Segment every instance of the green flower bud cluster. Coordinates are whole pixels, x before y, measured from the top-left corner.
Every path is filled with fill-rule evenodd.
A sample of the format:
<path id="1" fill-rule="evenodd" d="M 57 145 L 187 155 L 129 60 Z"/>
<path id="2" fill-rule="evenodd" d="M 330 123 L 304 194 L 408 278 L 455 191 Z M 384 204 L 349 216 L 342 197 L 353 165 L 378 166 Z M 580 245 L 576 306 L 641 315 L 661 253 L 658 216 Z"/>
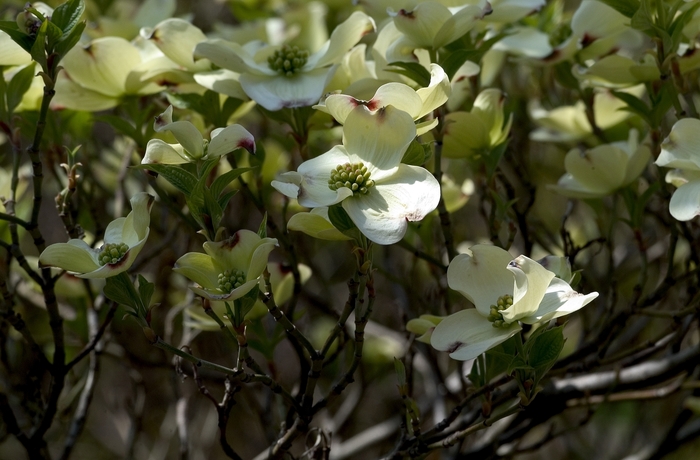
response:
<path id="1" fill-rule="evenodd" d="M 370 173 L 362 162 L 359 163 L 339 165 L 335 168 L 331 170 L 330 178 L 328 182 L 329 188 L 335 191 L 342 187 L 346 187 L 353 191 L 354 194 L 367 194 L 370 188 L 374 185 L 374 181 L 370 179 Z"/>
<path id="2" fill-rule="evenodd" d="M 274 52 L 272 56 L 268 57 L 268 64 L 271 69 L 280 73 L 288 77 L 294 76 L 307 62 L 309 55 L 309 51 L 300 49 L 296 46 L 283 45 L 282 48 Z"/>
<path id="3" fill-rule="evenodd" d="M 121 260 L 125 256 L 129 249 L 128 245 L 124 243 L 111 243 L 103 246 L 102 251 L 98 255 L 98 260 L 99 264 L 103 266 L 107 264 L 115 264 Z"/>
<path id="4" fill-rule="evenodd" d="M 513 299 L 512 295 L 507 294 L 498 298 L 496 304 L 490 306 L 490 313 L 487 318 L 491 322 L 493 327 L 498 328 L 505 328 L 509 326 L 504 320 L 501 312 L 509 308 L 513 305 Z"/>
<path id="5" fill-rule="evenodd" d="M 218 286 L 221 291 L 225 293 L 229 293 L 242 285 L 246 282 L 246 278 L 245 273 L 241 270 L 228 270 L 228 269 L 218 275 Z"/>

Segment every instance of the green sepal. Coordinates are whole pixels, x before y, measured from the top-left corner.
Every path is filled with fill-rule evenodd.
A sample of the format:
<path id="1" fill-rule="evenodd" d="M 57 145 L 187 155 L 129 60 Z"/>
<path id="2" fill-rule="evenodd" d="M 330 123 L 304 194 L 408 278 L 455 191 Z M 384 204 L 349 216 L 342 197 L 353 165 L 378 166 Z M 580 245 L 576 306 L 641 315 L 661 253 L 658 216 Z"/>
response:
<path id="1" fill-rule="evenodd" d="M 429 71 L 419 64 L 414 62 L 393 62 L 388 64 L 396 68 L 387 68 L 385 70 L 403 75 L 413 80 L 419 85 L 423 87 L 429 87 L 431 76 Z"/>
<path id="2" fill-rule="evenodd" d="M 30 88 L 32 81 L 35 76 L 35 64 L 32 62 L 16 73 L 7 86 L 7 107 L 8 113 L 13 113 L 15 108 L 19 105 L 24 95 Z"/>

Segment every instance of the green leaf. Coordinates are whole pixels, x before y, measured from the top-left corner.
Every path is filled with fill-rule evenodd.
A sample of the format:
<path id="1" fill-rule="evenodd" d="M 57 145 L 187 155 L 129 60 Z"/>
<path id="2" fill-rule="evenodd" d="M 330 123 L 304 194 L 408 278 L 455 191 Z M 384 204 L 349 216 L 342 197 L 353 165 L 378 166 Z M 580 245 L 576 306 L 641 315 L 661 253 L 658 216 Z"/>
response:
<path id="1" fill-rule="evenodd" d="M 256 286 L 242 297 L 234 301 L 235 303 L 239 303 L 240 307 L 241 319 L 245 317 L 252 309 L 257 301 L 258 300 L 259 288 Z"/>
<path id="2" fill-rule="evenodd" d="M 124 305 L 130 307 L 135 311 L 139 310 L 137 299 L 134 299 L 131 294 L 131 290 L 123 284 L 125 282 L 123 277 L 119 276 L 106 278 L 106 283 L 103 292 L 106 297 L 121 305 Z"/>
<path id="3" fill-rule="evenodd" d="M 546 330 L 533 340 L 529 351 L 528 360 L 528 364 L 534 368 L 536 376 L 535 386 L 539 381 L 556 362 L 563 347 L 565 340 L 563 336 L 563 326 L 558 326 L 553 328 Z"/>
<path id="4" fill-rule="evenodd" d="M 57 43 L 53 51 L 59 56 L 59 60 L 63 58 L 79 41 L 86 26 L 86 22 L 81 22 L 71 29 L 68 35 L 64 35 L 62 39 Z"/>
<path id="5" fill-rule="evenodd" d="M 199 112 L 202 106 L 202 96 L 198 94 L 194 93 L 166 93 L 167 101 L 176 108 L 181 109 L 188 109 L 193 110 Z"/>
<path id="6" fill-rule="evenodd" d="M 68 1 L 58 6 L 54 11 L 51 17 L 51 22 L 55 24 L 63 33 L 64 37 L 71 33 L 73 29 L 78 23 L 85 9 L 85 5 L 83 0 L 68 0 Z"/>
<path id="7" fill-rule="evenodd" d="M 109 125 L 119 132 L 127 136 L 133 140 L 136 140 L 140 135 L 135 127 L 128 121 L 125 118 L 113 115 L 100 115 L 96 117 L 96 121 L 105 123 Z"/>
<path id="8" fill-rule="evenodd" d="M 400 162 L 409 165 L 419 166 L 423 165 L 430 156 L 432 152 L 430 143 L 423 144 L 415 140 L 413 140 L 409 145 Z"/>
<path id="9" fill-rule="evenodd" d="M 138 277 L 139 286 L 138 291 L 143 305 L 146 310 L 150 305 L 152 296 L 155 290 L 155 286 L 154 283 L 150 283 L 146 278 L 139 274 Z"/>
<path id="10" fill-rule="evenodd" d="M 695 13 L 700 7 L 700 2 L 697 2 L 688 9 L 677 16 L 673 21 L 668 30 L 672 41 L 671 50 L 675 50 L 684 38 L 683 33 L 684 27 L 692 20 Z"/>
<path id="11" fill-rule="evenodd" d="M 37 33 L 36 39 L 33 44 L 30 51 L 31 56 L 34 61 L 38 62 L 44 71 L 44 72 L 48 72 L 48 68 L 45 45 L 46 47 L 46 36 L 48 28 L 49 22 L 45 20 L 40 27 Z"/>
<path id="12" fill-rule="evenodd" d="M 394 366 L 398 384 L 400 386 L 405 386 L 407 381 L 406 378 L 406 372 L 404 364 L 401 360 L 394 357 Z"/>
<path id="13" fill-rule="evenodd" d="M 7 86 L 7 108 L 9 113 L 12 113 L 21 101 L 25 93 L 28 91 L 35 76 L 35 63 L 31 62 L 21 70 L 17 72 Z"/>
<path id="14" fill-rule="evenodd" d="M 467 61 L 479 62 L 479 60 L 484 53 L 479 50 L 470 50 L 460 49 L 450 53 L 445 59 L 438 63 L 443 69 L 449 78 L 451 80 L 462 65 Z"/>
<path id="15" fill-rule="evenodd" d="M 497 146 L 494 147 L 488 154 L 483 156 L 483 160 L 486 166 L 488 176 L 491 177 L 495 172 L 501 159 L 503 156 L 508 146 L 508 139 L 506 141 Z"/>
<path id="16" fill-rule="evenodd" d="M 508 371 L 508 370 L 515 359 L 517 354 L 515 343 L 515 337 L 513 337 L 493 348 L 489 350 L 485 353 L 486 368 L 485 377 L 485 383 L 489 382 L 499 375 Z"/>
<path id="17" fill-rule="evenodd" d="M 628 18 L 632 18 L 637 11 L 640 9 L 640 4 L 639 0 L 598 0 L 601 2 L 611 7 Z"/>
<path id="18" fill-rule="evenodd" d="M 268 217 L 267 212 L 265 212 L 257 233 L 260 238 L 266 238 L 267 236 L 267 223 Z"/>
<path id="19" fill-rule="evenodd" d="M 223 106 L 221 110 L 221 118 L 225 122 L 221 124 L 224 125 L 233 114 L 241 105 L 244 101 L 233 97 L 229 97 L 225 99 Z"/>
<path id="20" fill-rule="evenodd" d="M 650 116 L 650 119 L 652 123 L 651 127 L 656 127 L 660 126 L 661 122 L 673 105 L 674 98 L 677 97 L 673 84 L 670 80 L 667 80 L 660 90 L 659 93 L 652 97 L 652 108 Z"/>
<path id="21" fill-rule="evenodd" d="M 203 194 L 205 207 L 205 211 L 211 220 L 210 224 L 212 232 L 218 228 L 221 221 L 223 217 L 223 210 L 216 199 L 212 194 L 210 190 L 205 188 L 203 190 Z"/>
<path id="22" fill-rule="evenodd" d="M 630 112 L 634 113 L 638 115 L 647 122 L 647 124 L 651 125 L 651 120 L 649 116 L 651 110 L 644 101 L 631 94 L 625 92 L 617 91 L 610 91 L 613 95 L 627 104 Z"/>
<path id="23" fill-rule="evenodd" d="M 387 68 L 386 70 L 406 76 L 414 81 L 421 86 L 425 87 L 429 86 L 431 77 L 430 72 L 421 65 L 414 62 L 397 62 L 388 63 L 391 66 L 399 68 L 397 69 Z"/>
<path id="24" fill-rule="evenodd" d="M 217 198 L 220 207 L 224 210 L 225 210 L 227 205 L 231 198 L 237 194 L 238 190 L 232 190 Z"/>
<path id="25" fill-rule="evenodd" d="M 562 86 L 566 88 L 574 90 L 578 90 L 580 86 L 580 82 L 573 74 L 571 70 L 571 64 L 568 60 L 557 64 L 552 68 L 555 80 Z"/>
<path id="26" fill-rule="evenodd" d="M 354 230 L 356 227 L 354 223 L 350 217 L 340 204 L 339 204 L 328 207 L 328 213 L 330 222 L 340 231 L 344 233 L 351 230 Z"/>
<path id="27" fill-rule="evenodd" d="M 197 185 L 197 180 L 195 176 L 176 165 L 154 164 L 144 164 L 133 167 L 136 169 L 146 169 L 157 173 L 161 175 L 181 192 L 187 196 L 191 195 Z"/>
<path id="28" fill-rule="evenodd" d="M 224 190 L 229 184 L 235 180 L 242 174 L 255 168 L 237 168 L 229 171 L 217 177 L 213 182 L 210 187 L 211 192 L 213 196 L 218 198 Z"/>
<path id="29" fill-rule="evenodd" d="M 0 20 L 0 29 L 9 35 L 12 40 L 14 41 L 26 51 L 30 53 L 34 43 L 35 39 L 31 37 L 19 29 L 16 22 L 7 20 Z"/>

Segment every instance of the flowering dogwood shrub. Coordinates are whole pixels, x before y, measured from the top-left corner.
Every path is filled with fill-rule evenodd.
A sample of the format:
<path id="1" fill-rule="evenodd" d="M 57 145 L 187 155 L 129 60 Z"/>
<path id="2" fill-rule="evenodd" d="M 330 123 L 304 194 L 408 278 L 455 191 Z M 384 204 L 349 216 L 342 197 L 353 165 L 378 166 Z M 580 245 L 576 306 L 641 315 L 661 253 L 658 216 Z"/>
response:
<path id="1" fill-rule="evenodd" d="M 182 2 L 174 0 L 75 0 L 27 3 L 9 0 L 0 9 L 0 458 L 416 459 L 421 458 L 691 458 L 698 447 L 700 200 L 700 2 L 685 0 L 403 0 L 359 1 L 245 0 Z"/>

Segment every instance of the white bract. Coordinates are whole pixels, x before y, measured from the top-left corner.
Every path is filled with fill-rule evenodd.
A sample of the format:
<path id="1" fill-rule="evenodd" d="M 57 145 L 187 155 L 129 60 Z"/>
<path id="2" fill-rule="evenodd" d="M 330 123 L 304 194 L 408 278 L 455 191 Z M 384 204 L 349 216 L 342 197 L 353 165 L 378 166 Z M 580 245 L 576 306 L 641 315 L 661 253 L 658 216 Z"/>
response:
<path id="1" fill-rule="evenodd" d="M 447 317 L 435 327 L 431 339 L 431 345 L 438 350 L 449 352 L 451 357 L 458 360 L 469 360 L 510 338 L 521 330 L 520 322 L 531 324 L 549 320 L 569 314 L 580 309 L 598 296 L 597 291 L 584 296 L 573 290 L 569 284 L 535 261 L 525 256 L 520 256 L 514 259 L 508 252 L 498 247 L 486 245 L 472 246 L 470 253 L 458 255 L 449 265 L 447 274 L 449 287 L 458 291 L 473 303 L 476 308 L 461 311 Z"/>
<path id="2" fill-rule="evenodd" d="M 255 154 L 255 142 L 253 136 L 245 128 L 236 124 L 223 128 L 216 128 L 211 133 L 211 141 L 205 141 L 197 128 L 191 123 L 187 121 L 172 122 L 172 106 L 169 106 L 163 113 L 156 117 L 154 128 L 156 132 L 170 131 L 179 143 L 175 144 L 169 144 L 159 139 L 153 139 L 148 142 L 142 164 L 181 164 L 201 159 L 208 159 L 223 156 L 239 148 L 244 148 L 250 152 Z"/>
<path id="3" fill-rule="evenodd" d="M 313 107 L 331 114 L 339 123 L 344 124 L 349 113 L 359 105 L 365 105 L 371 112 L 390 105 L 408 113 L 415 121 L 420 119 L 445 103 L 451 94 L 451 89 L 449 78 L 438 64 L 431 64 L 431 80 L 429 86 L 415 90 L 406 84 L 395 82 L 385 84 L 378 88 L 373 97 L 367 101 L 363 101 L 346 94 L 331 94 L 320 104 Z M 421 135 L 437 125 L 438 120 L 434 119 L 418 124 L 417 129 L 417 135 Z"/>
<path id="4" fill-rule="evenodd" d="M 669 172 L 666 177 L 667 181 L 679 187 L 672 196 L 669 206 L 670 213 L 675 218 L 682 221 L 689 221 L 700 214 L 700 119 L 684 118 L 675 123 L 669 135 L 661 145 L 662 150 L 656 162 L 658 166 L 665 167 L 678 168 Z"/>
<path id="5" fill-rule="evenodd" d="M 440 186 L 431 173 L 421 167 L 402 164 L 401 160 L 410 142 L 415 138 L 416 128 L 410 115 L 391 106 L 372 112 L 363 104 L 350 111 L 346 119 L 343 131 L 343 145 L 336 146 L 327 152 L 300 165 L 297 171 L 283 174 L 280 180 L 272 182 L 272 186 L 285 195 L 297 199 L 301 205 L 311 208 L 340 204 L 361 232 L 372 241 L 379 244 L 392 244 L 404 237 L 409 221 L 419 221 L 436 208 L 440 197 Z"/>

